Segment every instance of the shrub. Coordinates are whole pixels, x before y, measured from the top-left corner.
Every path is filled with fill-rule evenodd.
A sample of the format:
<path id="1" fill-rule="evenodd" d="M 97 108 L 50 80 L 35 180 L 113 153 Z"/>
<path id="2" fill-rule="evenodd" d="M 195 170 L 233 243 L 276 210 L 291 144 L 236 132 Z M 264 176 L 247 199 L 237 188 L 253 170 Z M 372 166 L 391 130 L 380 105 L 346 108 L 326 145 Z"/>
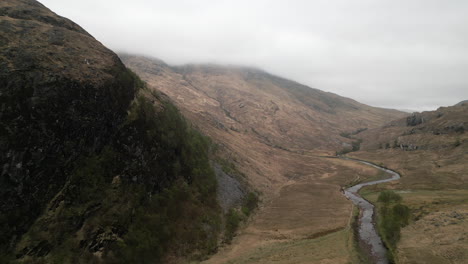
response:
<path id="1" fill-rule="evenodd" d="M 362 142 L 362 139 L 358 139 L 358 140 L 352 142 L 352 151 L 356 151 L 360 150 L 360 146 Z"/>
<path id="2" fill-rule="evenodd" d="M 242 211 L 244 215 L 248 217 L 251 213 L 257 206 L 259 201 L 258 197 L 254 192 L 250 192 L 244 199 L 244 202 L 242 207 Z"/>
<path id="3" fill-rule="evenodd" d="M 226 216 L 226 222 L 225 241 L 226 243 L 230 243 L 234 236 L 237 229 L 238 229 L 239 225 L 243 218 L 242 217 L 238 212 L 238 211 L 234 209 L 230 209 L 227 215 Z"/>
<path id="4" fill-rule="evenodd" d="M 389 250 L 389 259 L 392 260 L 393 258 L 393 252 L 395 251 L 397 243 L 399 240 L 401 235 L 400 232 L 402 227 L 408 225 L 410 217 L 410 210 L 407 206 L 400 203 L 402 201 L 402 197 L 394 192 L 389 190 L 381 192 L 378 198 L 378 202 L 383 203 L 379 209 L 379 217 L 378 226 L 381 237 L 384 242 Z"/>
<path id="5" fill-rule="evenodd" d="M 351 133 L 347 132 L 341 132 L 340 135 L 341 137 L 350 138 Z"/>
<path id="6" fill-rule="evenodd" d="M 336 151 L 336 155 L 343 155 L 352 152 L 360 150 L 360 146 L 362 142 L 362 139 L 357 139 L 359 140 L 354 141 L 351 143 L 351 147 L 345 148 L 340 151 Z"/>
<path id="7" fill-rule="evenodd" d="M 378 197 L 378 202 L 383 202 L 381 203 L 387 204 L 393 202 L 400 202 L 402 199 L 402 197 L 394 192 L 389 190 L 387 190 L 381 192 Z"/>

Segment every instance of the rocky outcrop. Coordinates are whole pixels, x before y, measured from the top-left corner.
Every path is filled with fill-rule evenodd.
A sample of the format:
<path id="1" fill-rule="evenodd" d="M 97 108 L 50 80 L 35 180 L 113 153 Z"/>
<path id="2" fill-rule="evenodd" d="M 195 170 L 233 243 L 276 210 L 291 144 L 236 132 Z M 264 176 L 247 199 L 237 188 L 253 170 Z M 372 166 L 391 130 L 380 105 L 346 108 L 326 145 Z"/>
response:
<path id="1" fill-rule="evenodd" d="M 363 149 L 366 150 L 380 148 L 394 148 L 398 147 L 399 149 L 412 151 L 417 150 L 429 150 L 433 151 L 437 150 L 448 149 L 462 145 L 465 140 L 468 127 L 468 104 L 458 104 L 458 105 L 447 107 L 441 107 L 434 111 L 427 111 L 420 113 L 414 113 L 408 117 L 393 121 L 387 125 L 380 128 L 362 132 L 357 136 L 363 138 Z"/>
<path id="2" fill-rule="evenodd" d="M 416 126 L 423 123 L 424 122 L 424 118 L 421 114 L 417 113 L 413 113 L 412 115 L 406 118 L 407 127 L 408 126 Z"/>
<path id="3" fill-rule="evenodd" d="M 217 178 L 218 186 L 217 198 L 222 209 L 226 213 L 232 208 L 240 205 L 247 193 L 247 188 L 240 183 L 238 179 L 234 176 L 226 173 L 219 164 L 214 164 L 215 173 Z"/>
<path id="4" fill-rule="evenodd" d="M 465 101 L 462 101 L 456 104 L 455 106 L 461 106 L 468 105 L 468 100 L 463 100 Z"/>

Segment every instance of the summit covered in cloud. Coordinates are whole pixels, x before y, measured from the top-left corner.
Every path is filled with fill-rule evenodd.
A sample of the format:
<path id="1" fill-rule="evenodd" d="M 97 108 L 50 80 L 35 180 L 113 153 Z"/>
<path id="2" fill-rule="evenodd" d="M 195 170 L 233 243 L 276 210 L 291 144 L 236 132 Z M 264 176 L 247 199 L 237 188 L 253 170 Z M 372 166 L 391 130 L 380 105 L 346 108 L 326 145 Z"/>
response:
<path id="1" fill-rule="evenodd" d="M 171 64 L 201 63 L 212 62 L 222 64 L 233 64 L 259 67 L 275 74 L 296 80 L 309 86 L 340 94 L 374 106 L 416 110 L 430 110 L 442 105 L 452 105 L 468 97 L 466 73 L 468 69 L 468 49 L 466 33 L 468 2 L 459 0 L 445 1 L 371 1 L 367 0 L 349 1 L 342 0 L 328 1 L 246 1 L 144 1 L 91 1 L 67 2 L 56 0 L 41 0 L 57 12 L 78 22 L 109 47 L 118 51 L 141 54 L 160 58 Z"/>

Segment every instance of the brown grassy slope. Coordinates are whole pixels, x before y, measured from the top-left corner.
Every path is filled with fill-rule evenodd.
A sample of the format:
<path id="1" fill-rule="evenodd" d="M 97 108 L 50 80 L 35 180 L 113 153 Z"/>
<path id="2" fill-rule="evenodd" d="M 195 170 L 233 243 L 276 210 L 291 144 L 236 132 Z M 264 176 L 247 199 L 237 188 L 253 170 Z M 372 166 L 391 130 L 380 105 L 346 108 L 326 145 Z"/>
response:
<path id="1" fill-rule="evenodd" d="M 466 228 L 468 224 L 468 172 L 467 168 L 468 160 L 468 133 L 465 132 L 468 127 L 468 104 L 459 104 L 451 107 L 442 107 L 435 111 L 425 112 L 392 122 L 384 127 L 366 131 L 356 135 L 364 140 L 361 151 L 350 154 L 351 156 L 375 162 L 397 170 L 402 174 L 402 178 L 396 183 L 380 186 L 371 187 L 369 191 L 378 191 L 384 188 L 400 190 L 404 203 L 412 209 L 413 221 L 402 230 L 402 238 L 398 245 L 397 258 L 398 263 L 466 263 L 468 259 L 468 233 Z"/>
<path id="2" fill-rule="evenodd" d="M 435 111 L 426 112 L 415 114 L 407 118 L 394 121 L 384 127 L 365 131 L 356 136 L 363 139 L 361 150 L 353 155 L 384 163 L 388 166 L 401 171 L 404 176 L 399 183 L 405 188 L 430 188 L 434 189 L 447 188 L 468 188 L 468 173 L 466 169 L 468 158 L 468 133 L 464 132 L 468 129 L 468 104 L 449 107 L 442 107 Z"/>
<path id="3" fill-rule="evenodd" d="M 315 237 L 344 228 L 349 220 L 351 205 L 340 193 L 340 185 L 376 176 L 377 171 L 348 161 L 321 158 L 316 155 L 331 154 L 352 140 L 340 136 L 340 132 L 348 132 L 367 127 L 377 127 L 391 120 L 406 115 L 401 112 L 370 107 L 342 97 L 307 87 L 254 69 L 208 65 L 171 67 L 160 61 L 141 57 L 122 55 L 123 62 L 138 74 L 153 89 L 161 91 L 170 97 L 192 123 L 218 143 L 227 159 L 235 164 L 238 169 L 246 175 L 247 181 L 263 194 L 263 202 L 260 209 L 238 237 L 234 239 L 232 245 L 222 250 L 210 262 L 219 263 L 242 256 L 247 251 L 266 244 Z"/>
<path id="4" fill-rule="evenodd" d="M 153 88 L 167 94 L 193 123 L 217 142 L 222 144 L 230 155 L 228 159 L 234 162 L 249 177 L 249 181 L 257 188 L 264 192 L 276 192 L 284 183 L 297 175 L 311 174 L 311 169 L 320 176 L 320 170 L 327 171 L 328 164 L 316 159 L 305 162 L 300 154 L 308 151 L 332 153 L 350 140 L 339 135 L 342 131 L 351 131 L 365 127 L 376 127 L 395 118 L 405 116 L 401 112 L 370 107 L 336 95 L 309 88 L 294 82 L 270 75 L 261 71 L 247 68 L 225 67 L 212 65 L 171 67 L 161 61 L 138 56 L 120 55 L 125 64 L 134 71 Z"/>
<path id="5" fill-rule="evenodd" d="M 177 67 L 170 67 L 160 61 L 134 56 L 121 56 L 125 63 L 136 72 L 153 87 L 169 95 L 182 109 L 193 114 L 198 120 L 197 125 L 216 127 L 230 134 L 238 133 L 259 139 L 264 143 L 289 149 L 322 149 L 327 150 L 334 149 L 347 140 L 339 136 L 340 132 L 352 131 L 361 128 L 368 128 L 377 127 L 394 119 L 405 116 L 402 112 L 366 106 L 353 100 L 305 86 L 298 83 L 277 77 L 256 69 L 210 65 L 189 65 Z"/>

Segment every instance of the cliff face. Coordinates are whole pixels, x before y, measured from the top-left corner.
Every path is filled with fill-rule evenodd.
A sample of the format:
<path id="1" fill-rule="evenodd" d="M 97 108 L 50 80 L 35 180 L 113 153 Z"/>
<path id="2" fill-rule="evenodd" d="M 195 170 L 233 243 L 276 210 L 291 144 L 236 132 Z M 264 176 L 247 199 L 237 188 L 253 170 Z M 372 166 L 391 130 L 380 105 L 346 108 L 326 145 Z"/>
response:
<path id="1" fill-rule="evenodd" d="M 125 67 L 117 56 L 97 41 L 84 30 L 69 20 L 55 14 L 34 0 L 2 0 L 0 4 L 0 162 L 1 166 L 0 187 L 0 262 L 14 259 L 23 260 L 44 258 L 46 262 L 54 261 L 75 263 L 79 261 L 110 260 L 117 256 L 122 261 L 134 257 L 137 242 L 147 243 L 148 249 L 139 247 L 141 260 L 148 256 L 156 261 L 167 254 L 173 241 L 184 241 L 190 237 L 192 244 L 178 251 L 182 255 L 187 255 L 194 249 L 210 249 L 217 244 L 204 245 L 216 239 L 217 222 L 206 223 L 210 217 L 217 217 L 218 208 L 215 198 L 215 180 L 207 158 L 208 141 L 189 128 L 173 106 L 160 96 L 145 90 L 143 82 Z M 181 205 L 193 211 L 187 226 L 199 231 L 187 234 L 172 227 L 176 224 L 183 224 L 187 216 L 164 210 L 169 206 L 180 209 Z M 143 222 L 152 219 L 156 226 L 149 226 L 143 231 L 136 227 L 138 221 Z M 150 237 L 137 237 L 141 233 L 149 235 L 154 243 L 146 241 Z M 207 232 L 213 233 L 208 239 Z"/>
<path id="2" fill-rule="evenodd" d="M 2 212 L 28 212 L 28 218 L 18 215 L 19 229 L 23 229 L 41 212 L 45 201 L 51 199 L 66 180 L 75 160 L 81 155 L 98 151 L 107 143 L 117 127 L 123 120 L 130 102 L 134 98 L 135 88 L 134 80 L 115 54 L 103 46 L 77 25 L 66 19 L 56 15 L 35 1 L 13 1 L 8 0 L 0 2 L 0 84 L 1 126 L 0 157 L 2 168 L 0 191 L 0 208 Z"/>

